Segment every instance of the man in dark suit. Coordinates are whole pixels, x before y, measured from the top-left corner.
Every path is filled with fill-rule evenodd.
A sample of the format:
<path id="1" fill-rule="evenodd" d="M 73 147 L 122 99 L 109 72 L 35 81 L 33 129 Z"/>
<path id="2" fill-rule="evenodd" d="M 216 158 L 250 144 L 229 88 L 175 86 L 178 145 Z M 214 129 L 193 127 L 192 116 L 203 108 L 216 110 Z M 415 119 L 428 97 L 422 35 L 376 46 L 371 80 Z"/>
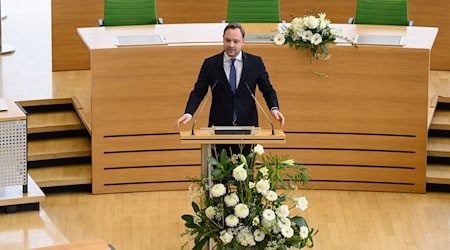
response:
<path id="1" fill-rule="evenodd" d="M 176 121 L 176 127 L 189 122 L 203 99 L 207 93 L 210 87 L 212 91 L 212 100 L 209 118 L 209 126 L 258 126 L 258 117 L 257 106 L 250 92 L 254 94 L 257 86 L 262 93 L 268 107 L 271 111 L 272 116 L 283 126 L 285 121 L 283 114 L 279 111 L 279 105 L 276 92 L 270 82 L 269 77 L 261 57 L 243 52 L 242 48 L 244 44 L 245 31 L 240 24 L 229 24 L 224 28 L 223 39 L 223 52 L 205 59 L 201 68 L 198 78 L 190 95 L 185 109 L 185 113 Z M 239 153 L 234 150 L 233 153 Z"/>

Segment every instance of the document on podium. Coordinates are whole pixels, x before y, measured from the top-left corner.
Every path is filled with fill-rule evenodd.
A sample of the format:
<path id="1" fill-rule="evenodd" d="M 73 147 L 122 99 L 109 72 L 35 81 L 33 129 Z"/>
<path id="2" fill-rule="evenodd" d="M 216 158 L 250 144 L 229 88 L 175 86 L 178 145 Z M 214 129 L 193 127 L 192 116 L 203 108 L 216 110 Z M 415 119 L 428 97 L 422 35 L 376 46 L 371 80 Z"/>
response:
<path id="1" fill-rule="evenodd" d="M 406 44 L 402 35 L 357 35 L 355 39 L 355 43 L 357 44 L 366 45 L 377 45 L 396 46 L 403 46 Z"/>
<path id="2" fill-rule="evenodd" d="M 155 45 L 159 45 L 166 44 L 161 36 L 157 34 L 153 34 L 151 35 L 118 35 L 116 36 L 117 40 L 117 46 L 140 46 Z"/>

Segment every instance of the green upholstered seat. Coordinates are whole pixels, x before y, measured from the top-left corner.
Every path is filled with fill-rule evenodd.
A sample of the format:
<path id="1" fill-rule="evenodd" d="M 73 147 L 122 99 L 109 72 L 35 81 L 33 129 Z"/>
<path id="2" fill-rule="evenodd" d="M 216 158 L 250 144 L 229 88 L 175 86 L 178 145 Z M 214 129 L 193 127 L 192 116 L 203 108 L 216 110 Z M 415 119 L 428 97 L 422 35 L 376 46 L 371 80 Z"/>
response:
<path id="1" fill-rule="evenodd" d="M 105 0 L 104 5 L 104 16 L 103 20 L 99 20 L 99 25 L 104 26 L 134 25 L 138 25 L 153 24 L 159 23 L 156 13 L 156 7 L 155 0 Z"/>
<path id="2" fill-rule="evenodd" d="M 231 23 L 276 23 L 280 22 L 280 17 L 279 0 L 228 0 L 227 18 L 226 22 Z"/>
<path id="3" fill-rule="evenodd" d="M 408 12 L 408 0 L 357 0 L 356 13 L 354 21 L 355 24 L 366 24 L 389 25 L 396 25 L 405 26 L 412 25 L 412 22 L 409 21 Z"/>

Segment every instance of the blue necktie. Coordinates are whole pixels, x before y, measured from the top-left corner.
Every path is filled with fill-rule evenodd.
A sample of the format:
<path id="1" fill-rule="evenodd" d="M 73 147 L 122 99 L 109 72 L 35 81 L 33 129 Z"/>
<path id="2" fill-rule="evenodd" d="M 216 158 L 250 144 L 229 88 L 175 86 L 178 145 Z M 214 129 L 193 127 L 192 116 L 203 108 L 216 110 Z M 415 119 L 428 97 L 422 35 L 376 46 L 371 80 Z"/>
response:
<path id="1" fill-rule="evenodd" d="M 231 59 L 230 73 L 229 80 L 230 86 L 233 93 L 235 93 L 236 89 L 236 71 L 234 63 L 236 59 Z M 237 115 L 235 111 L 233 113 L 233 122 L 234 124 L 235 123 L 237 119 Z"/>
<path id="2" fill-rule="evenodd" d="M 233 93 L 236 91 L 236 71 L 234 63 L 236 59 L 231 59 L 230 73 L 229 80 L 230 86 Z"/>

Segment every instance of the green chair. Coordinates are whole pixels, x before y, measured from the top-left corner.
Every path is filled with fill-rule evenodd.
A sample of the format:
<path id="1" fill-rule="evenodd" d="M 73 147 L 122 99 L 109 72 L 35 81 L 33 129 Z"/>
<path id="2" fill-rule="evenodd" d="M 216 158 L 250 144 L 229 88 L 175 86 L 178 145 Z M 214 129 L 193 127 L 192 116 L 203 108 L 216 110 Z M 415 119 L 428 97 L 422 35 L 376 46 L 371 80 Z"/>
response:
<path id="1" fill-rule="evenodd" d="M 279 0 L 228 0 L 227 18 L 226 22 L 231 23 L 277 23 L 281 22 L 280 17 Z"/>
<path id="2" fill-rule="evenodd" d="M 357 0 L 356 13 L 355 18 L 350 18 L 348 23 L 363 24 L 391 25 L 408 26 L 412 26 L 414 22 L 409 21 L 408 12 L 408 0 Z"/>
<path id="3" fill-rule="evenodd" d="M 111 26 L 134 25 L 139 25 L 152 24 L 163 23 L 162 18 L 157 18 L 156 11 L 156 7 L 155 0 L 104 0 L 104 18 L 99 20 L 99 26 Z"/>

